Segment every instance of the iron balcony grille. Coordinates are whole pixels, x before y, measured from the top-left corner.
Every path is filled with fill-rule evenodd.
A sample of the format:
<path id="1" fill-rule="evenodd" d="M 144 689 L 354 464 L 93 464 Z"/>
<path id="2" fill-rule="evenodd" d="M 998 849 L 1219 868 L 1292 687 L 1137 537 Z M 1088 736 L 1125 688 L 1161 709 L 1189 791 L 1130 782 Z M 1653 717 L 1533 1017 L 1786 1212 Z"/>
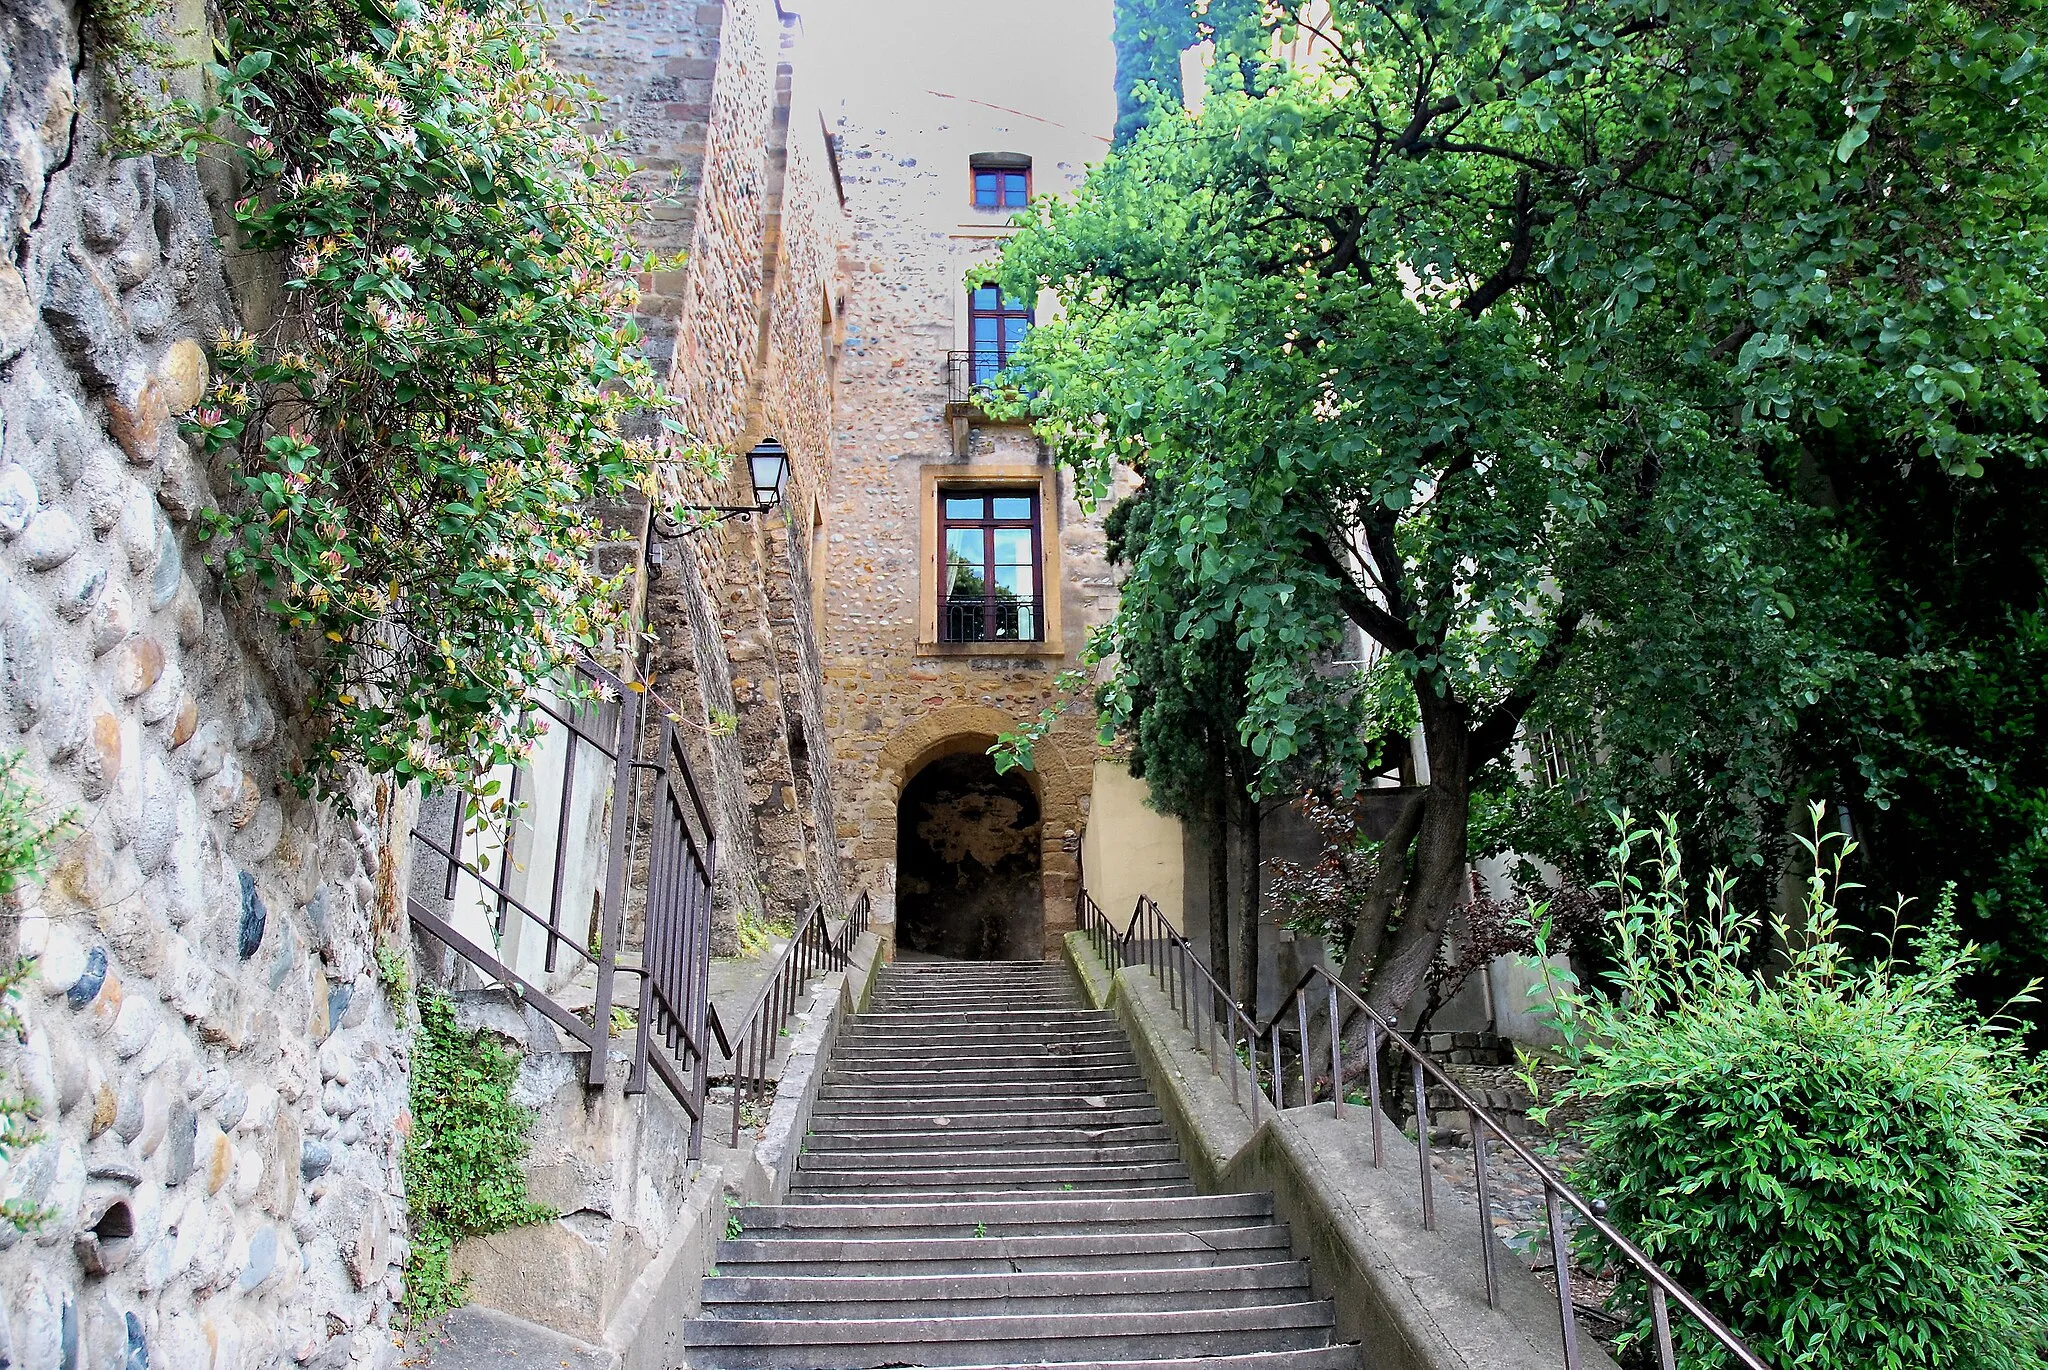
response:
<path id="1" fill-rule="evenodd" d="M 968 406 L 977 405 L 992 388 L 992 382 L 1008 361 L 996 348 L 974 350 L 952 351 L 947 354 L 948 372 L 948 401 L 950 405 Z"/>
<path id="2" fill-rule="evenodd" d="M 1036 598 L 976 597 L 948 597 L 941 604 L 941 641 L 952 643 L 997 642 L 1036 642 L 1045 640 L 1042 600 Z"/>

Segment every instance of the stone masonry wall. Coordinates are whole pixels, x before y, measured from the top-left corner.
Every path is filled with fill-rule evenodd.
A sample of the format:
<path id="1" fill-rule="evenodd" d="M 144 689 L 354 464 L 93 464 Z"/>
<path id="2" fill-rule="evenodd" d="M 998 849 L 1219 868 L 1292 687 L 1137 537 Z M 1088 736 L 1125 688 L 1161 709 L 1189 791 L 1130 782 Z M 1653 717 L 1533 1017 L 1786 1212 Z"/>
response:
<path id="1" fill-rule="evenodd" d="M 36 1370 L 155 1366 L 184 1370 L 388 1365 L 404 1209 L 397 1159 L 407 1129 L 404 1031 L 375 976 L 375 927 L 390 926 L 395 861 L 378 824 L 380 795 L 360 793 L 357 819 L 299 800 L 284 775 L 298 747 L 276 641 L 226 609 L 192 535 L 194 515 L 212 499 L 210 478 L 177 435 L 173 416 L 198 400 L 208 377 L 201 341 L 234 319 L 207 205 L 191 166 L 110 155 L 99 76 L 81 52 L 79 0 L 20 0 L 0 18 L 0 577 L 0 747 L 17 751 L 51 805 L 76 814 L 46 886 L 17 900 L 0 922 L 0 954 L 35 958 L 19 1006 L 27 1025 L 21 1041 L 0 1043 L 0 1091 L 19 1088 L 35 1101 L 39 1138 L 0 1168 L 0 1190 L 45 1214 L 26 1236 L 0 1225 L 0 1364 Z"/>
<path id="2" fill-rule="evenodd" d="M 723 4 L 643 6 L 634 13 L 629 43 L 563 43 L 564 57 L 596 80 L 616 102 L 639 156 L 683 168 L 676 204 L 642 236 L 648 247 L 672 251 L 687 225 L 688 262 L 674 277 L 644 281 L 650 335 L 672 318 L 673 356 L 667 383 L 690 439 L 730 454 L 730 465 L 710 480 L 668 468 L 662 501 L 740 506 L 753 500 L 744 453 L 764 439 L 779 439 L 791 454 L 786 511 L 760 522 L 735 520 L 682 537 L 653 536 L 643 600 L 653 644 L 647 667 L 657 693 L 680 713 L 679 727 L 709 789 L 722 848 L 717 951 L 733 951 L 739 914 L 788 919 L 817 899 L 841 907 L 829 776 L 808 746 L 823 730 L 822 695 L 808 587 L 796 593 L 792 550 L 807 551 L 831 435 L 836 202 L 826 202 L 822 139 L 814 109 L 792 126 L 798 24 L 768 0 L 727 0 Z M 649 78 L 645 58 L 666 75 Z"/>
<path id="3" fill-rule="evenodd" d="M 948 413 L 947 351 L 964 347 L 965 272 L 999 252 L 1009 213 L 974 209 L 968 161 L 976 153 L 1022 154 L 1032 158 L 1034 194 L 1073 188 L 1107 148 L 1106 130 L 1074 129 L 962 97 L 907 92 L 891 108 L 849 109 L 839 122 L 844 183 L 854 223 L 833 477 L 828 493 L 825 708 L 840 786 L 839 838 L 858 881 L 893 889 L 900 796 L 920 768 L 936 757 L 987 745 L 1057 701 L 1056 677 L 1079 663 L 1089 629 L 1114 613 L 1116 580 L 1106 560 L 1100 510 L 1085 511 L 1028 428 L 975 422 L 964 455 L 956 455 Z M 936 594 L 936 549 L 928 539 L 933 467 L 969 479 L 977 466 L 1004 483 L 1024 478 L 1047 481 L 1042 523 L 1047 552 L 1059 555 L 1060 629 L 1047 643 L 949 649 L 925 640 L 926 596 Z M 1084 709 L 1066 715 L 1038 751 L 1032 776 L 1043 810 L 1040 855 L 1047 950 L 1072 923 L 1076 836 L 1086 825 L 1096 748 L 1092 715 Z"/>

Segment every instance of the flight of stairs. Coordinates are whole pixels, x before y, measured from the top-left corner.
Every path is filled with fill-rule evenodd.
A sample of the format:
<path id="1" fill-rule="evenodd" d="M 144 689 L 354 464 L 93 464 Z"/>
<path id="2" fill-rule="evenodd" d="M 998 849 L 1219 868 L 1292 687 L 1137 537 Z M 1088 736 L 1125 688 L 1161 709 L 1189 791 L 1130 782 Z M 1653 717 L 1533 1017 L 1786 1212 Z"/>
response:
<path id="1" fill-rule="evenodd" d="M 1082 1008 L 1063 967 L 1023 962 L 912 962 L 887 967 L 870 1006 L 838 1040 L 787 1204 L 733 1210 L 740 1235 L 720 1242 L 701 1317 L 689 1323 L 685 1364 L 705 1370 L 858 1370 L 908 1366 L 1251 1370 L 1358 1370 L 1357 1347 L 1333 1345 L 1332 1306 L 1315 1298 L 1268 1195 L 1197 1196 L 1114 1016 Z"/>

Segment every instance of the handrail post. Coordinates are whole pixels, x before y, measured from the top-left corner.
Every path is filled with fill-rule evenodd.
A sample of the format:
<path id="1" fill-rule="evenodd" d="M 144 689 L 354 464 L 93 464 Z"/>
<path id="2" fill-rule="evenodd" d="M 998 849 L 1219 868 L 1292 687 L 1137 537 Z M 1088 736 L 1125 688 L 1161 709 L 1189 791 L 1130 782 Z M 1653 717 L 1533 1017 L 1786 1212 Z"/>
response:
<path id="1" fill-rule="evenodd" d="M 1434 1231 L 1436 1226 L 1433 1187 L 1433 1167 L 1430 1148 L 1430 1125 L 1426 1095 L 1426 1081 L 1419 1057 L 1410 1056 L 1415 1094 L 1416 1123 L 1421 1172 L 1421 1192 L 1424 1230 Z"/>
<path id="2" fill-rule="evenodd" d="M 1479 1209 L 1485 1291 L 1489 1307 L 1499 1308 L 1499 1294 L 1496 1264 L 1496 1242 L 1492 1226 L 1487 1154 L 1487 1125 L 1481 1117 L 1472 1114 L 1475 1167 L 1475 1179 Z"/>
<path id="3" fill-rule="evenodd" d="M 1546 1180 L 1544 1188 L 1549 1231 L 1551 1237 L 1566 1370 L 1580 1370 L 1581 1361 L 1577 1339 L 1575 1311 L 1571 1292 L 1570 1259 L 1559 1198 L 1554 1188 Z"/>
<path id="4" fill-rule="evenodd" d="M 1342 1064 L 1341 1031 L 1342 1024 L 1335 982 L 1326 979 L 1329 1021 L 1333 1100 L 1333 1117 L 1342 1117 L 1344 1102 L 1344 1082 Z"/>
<path id="5" fill-rule="evenodd" d="M 1373 1166 L 1377 1169 L 1385 1168 L 1383 1132 L 1383 1121 L 1378 1022 L 1376 1017 L 1369 1017 L 1367 1031 L 1367 1051 L 1369 1094 L 1369 1105 L 1372 1139 Z"/>
<path id="6" fill-rule="evenodd" d="M 610 1015 L 613 1004 L 618 945 L 623 935 L 623 908 L 629 834 L 621 801 L 630 789 L 640 716 L 639 695 L 623 690 L 618 712 L 618 730 L 613 785 L 613 829 L 600 920 L 596 994 L 593 1006 L 594 1037 L 586 1074 L 586 1084 L 595 1088 L 605 1082 L 609 1052 Z M 643 1014 L 636 1026 L 636 1035 L 651 1031 L 651 1014 Z M 559 903 L 562 864 L 558 857 L 556 898 Z M 570 782 L 565 778 L 565 797 Z M 641 1049 L 636 1041 L 635 1057 Z"/>

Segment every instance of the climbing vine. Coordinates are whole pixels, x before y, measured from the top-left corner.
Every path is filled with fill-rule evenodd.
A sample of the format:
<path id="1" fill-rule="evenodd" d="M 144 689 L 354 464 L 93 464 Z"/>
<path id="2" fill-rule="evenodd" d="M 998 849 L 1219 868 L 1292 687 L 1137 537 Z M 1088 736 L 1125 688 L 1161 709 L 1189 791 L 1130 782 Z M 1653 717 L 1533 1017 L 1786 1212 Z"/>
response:
<path id="1" fill-rule="evenodd" d="M 246 249 L 277 254 L 288 270 L 283 307 L 263 330 L 220 338 L 217 384 L 189 427 L 230 469 L 239 495 L 205 525 L 220 566 L 302 640 L 320 743 L 303 783 L 324 790 L 347 762 L 408 780 L 446 783 L 520 755 L 530 741 L 517 705 L 621 624 L 620 580 L 596 570 L 597 509 L 649 480 L 649 447 L 622 432 L 630 416 L 660 402 L 631 317 L 637 298 L 629 229 L 647 206 L 613 140 L 592 133 L 600 99 L 587 82 L 557 70 L 547 53 L 556 30 L 530 0 L 236 0 L 211 75 L 247 192 L 233 211 Z"/>
<path id="2" fill-rule="evenodd" d="M 480 1030 L 465 1030 L 457 1024 L 451 1001 L 424 987 L 417 996 L 421 1024 L 413 1042 L 410 1106 L 413 1127 L 401 1159 L 413 1234 L 405 1278 L 405 1310 L 414 1321 L 435 1317 L 465 1302 L 466 1279 L 452 1278 L 448 1264 L 456 1242 L 554 1218 L 554 1211 L 529 1201 L 522 1165 L 535 1115 L 511 1099 L 521 1056 Z"/>

